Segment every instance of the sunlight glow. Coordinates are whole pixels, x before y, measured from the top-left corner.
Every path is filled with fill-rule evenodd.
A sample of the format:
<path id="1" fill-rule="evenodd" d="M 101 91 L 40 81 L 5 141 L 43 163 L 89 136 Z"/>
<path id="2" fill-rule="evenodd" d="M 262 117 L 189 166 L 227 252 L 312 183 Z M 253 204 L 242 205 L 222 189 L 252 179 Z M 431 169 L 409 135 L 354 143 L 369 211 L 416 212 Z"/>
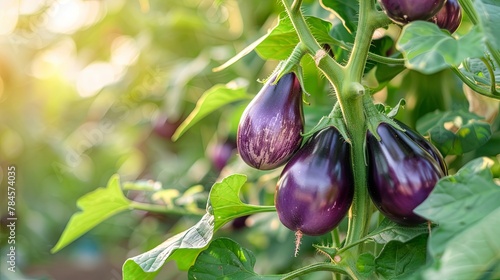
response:
<path id="1" fill-rule="evenodd" d="M 97 94 L 100 90 L 106 86 L 118 81 L 122 74 L 124 68 L 116 67 L 110 63 L 101 61 L 91 63 L 80 72 L 77 78 L 76 84 L 77 90 L 80 96 L 85 97 L 89 97 Z"/>
<path id="2" fill-rule="evenodd" d="M 92 1 L 68 0 L 56 2 L 51 8 L 46 24 L 46 28 L 50 31 L 56 33 L 71 34 L 85 27 L 87 27 L 97 22 L 103 17 L 105 13 L 103 5 L 100 1 L 90 0 Z"/>
<path id="3" fill-rule="evenodd" d="M 0 3 L 0 35 L 5 35 L 9 34 L 13 32 L 17 24 L 19 15 L 18 10 L 19 12 L 19 4 L 20 6 L 19 0 L 2 0 Z"/>

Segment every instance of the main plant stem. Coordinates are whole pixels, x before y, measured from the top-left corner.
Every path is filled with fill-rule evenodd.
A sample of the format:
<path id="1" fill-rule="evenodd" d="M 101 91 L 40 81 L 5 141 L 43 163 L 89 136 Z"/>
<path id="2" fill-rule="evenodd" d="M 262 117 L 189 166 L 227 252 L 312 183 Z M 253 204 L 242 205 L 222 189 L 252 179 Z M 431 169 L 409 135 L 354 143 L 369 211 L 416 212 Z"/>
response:
<path id="1" fill-rule="evenodd" d="M 342 66 L 324 52 L 311 33 L 300 11 L 300 1 L 284 0 L 282 1 L 301 42 L 306 46 L 309 52 L 313 57 L 318 67 L 335 88 L 337 97 L 347 128 L 352 147 L 351 155 L 354 178 L 355 192 L 353 202 L 349 214 L 349 226 L 344 246 L 355 243 L 367 234 L 370 211 L 370 201 L 368 196 L 366 184 L 367 178 L 364 156 L 364 146 L 366 125 L 363 103 L 363 96 L 367 93 L 362 84 L 362 79 L 371 41 L 375 28 L 384 24 L 387 19 L 374 9 L 374 0 L 360 0 L 359 20 L 352 52 L 346 65 Z M 352 254 L 356 257 L 359 253 L 359 249 L 353 248 Z"/>
<path id="2" fill-rule="evenodd" d="M 346 76 L 344 80 L 348 82 L 341 89 L 339 96 L 343 113 L 351 136 L 352 148 L 351 155 L 355 180 L 355 192 L 353 201 L 349 213 L 349 224 L 346 238 L 345 245 L 351 244 L 357 241 L 367 234 L 370 215 L 370 202 L 367 190 L 367 174 L 365 162 L 365 156 L 364 145 L 366 129 L 366 122 L 363 107 L 363 97 L 366 93 L 364 88 L 361 83 L 373 34 L 375 29 L 375 25 L 372 21 L 375 14 L 374 1 L 370 0 L 361 0 L 359 10 L 359 19 L 353 49 L 346 67 Z"/>

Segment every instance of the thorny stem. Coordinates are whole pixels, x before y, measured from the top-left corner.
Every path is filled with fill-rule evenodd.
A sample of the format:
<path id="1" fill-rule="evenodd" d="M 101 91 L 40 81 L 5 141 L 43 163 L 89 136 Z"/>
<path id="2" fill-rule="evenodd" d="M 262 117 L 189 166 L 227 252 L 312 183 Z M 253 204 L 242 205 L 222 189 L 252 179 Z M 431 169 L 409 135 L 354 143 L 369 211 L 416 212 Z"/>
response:
<path id="1" fill-rule="evenodd" d="M 362 84 L 362 80 L 371 42 L 375 29 L 388 23 L 387 18 L 375 9 L 375 1 L 369 0 L 360 0 L 359 19 L 355 40 L 349 60 L 345 66 L 340 65 L 324 51 L 311 33 L 300 11 L 296 5 L 298 1 L 288 0 L 282 0 L 288 15 L 297 33 L 300 40 L 306 47 L 312 55 L 317 66 L 336 90 L 337 99 L 345 121 L 352 147 L 351 153 L 355 190 L 354 198 L 349 213 L 349 225 L 344 246 L 353 247 L 344 253 L 356 261 L 361 246 L 354 247 L 354 244 L 359 244 L 363 237 L 367 234 L 369 218 L 371 213 L 371 208 L 366 186 L 367 177 L 364 156 L 364 144 L 366 131 L 363 98 L 367 91 Z M 343 273 L 352 277 L 356 275 L 355 264 L 351 263 L 344 263 L 345 269 Z M 303 269 L 303 274 L 311 272 L 318 268 L 326 270 L 331 267 L 315 267 L 313 270 L 310 266 Z M 295 277 L 302 275 L 302 273 L 294 276 Z"/>

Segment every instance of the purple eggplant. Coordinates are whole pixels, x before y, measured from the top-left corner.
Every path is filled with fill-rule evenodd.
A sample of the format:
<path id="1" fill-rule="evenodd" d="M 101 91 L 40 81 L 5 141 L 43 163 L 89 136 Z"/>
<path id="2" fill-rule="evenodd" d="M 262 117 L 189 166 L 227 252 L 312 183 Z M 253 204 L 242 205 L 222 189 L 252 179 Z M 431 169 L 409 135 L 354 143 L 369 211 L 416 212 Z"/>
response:
<path id="1" fill-rule="evenodd" d="M 288 73 L 279 80 L 275 86 L 272 83 L 275 77 L 270 78 L 264 86 L 247 107 L 243 113 L 238 127 L 237 138 L 237 145 L 238 151 L 242 159 L 249 165 L 257 169 L 264 170 L 274 169 L 284 164 L 297 150 L 300 146 L 302 138 L 301 135 L 304 125 L 304 119 L 302 109 L 302 88 L 297 78 L 294 73 Z"/>
<path id="2" fill-rule="evenodd" d="M 389 18 L 396 23 L 403 25 L 416 20 L 425 20 L 429 19 L 438 13 L 438 12 L 445 4 L 446 0 L 379 0 L 380 5 Z"/>
<path id="3" fill-rule="evenodd" d="M 426 221 L 422 218 L 412 211 L 425 200 L 433 189 L 438 180 L 445 175 L 439 163 L 426 149 L 405 132 L 399 130 L 386 123 L 381 123 L 376 130 L 382 140 L 378 141 L 369 131 L 367 135 L 368 181 L 368 190 L 373 202 L 380 212 L 390 219 L 400 224 L 407 225 L 415 225 Z"/>
<path id="4" fill-rule="evenodd" d="M 428 141 L 422 136 L 411 128 L 402 122 L 398 120 L 394 119 L 394 121 L 404 129 L 406 130 L 405 133 L 407 135 L 415 142 L 417 143 L 434 158 L 439 165 L 444 175 L 448 175 L 448 169 L 443 157 L 437 148 Z"/>
<path id="5" fill-rule="evenodd" d="M 433 22 L 437 25 L 442 29 L 447 29 L 452 34 L 459 26 L 461 22 L 462 16 L 461 12 L 461 8 L 457 0 L 447 0 L 444 6 L 440 9 L 436 15 L 432 17 L 429 21 Z"/>
<path id="6" fill-rule="evenodd" d="M 226 141 L 217 143 L 209 147 L 208 155 L 211 162 L 216 171 L 220 172 L 226 165 L 233 154 L 233 153 L 236 148 L 236 142 L 232 139 L 227 139 Z"/>
<path id="7" fill-rule="evenodd" d="M 332 126 L 315 133 L 289 161 L 282 172 L 276 188 L 275 197 L 275 204 L 279 218 L 283 225 L 299 234 L 318 235 L 326 233 L 336 227 L 345 216 L 352 202 L 354 191 L 354 183 L 350 155 L 350 146 L 343 138 L 336 128 Z"/>

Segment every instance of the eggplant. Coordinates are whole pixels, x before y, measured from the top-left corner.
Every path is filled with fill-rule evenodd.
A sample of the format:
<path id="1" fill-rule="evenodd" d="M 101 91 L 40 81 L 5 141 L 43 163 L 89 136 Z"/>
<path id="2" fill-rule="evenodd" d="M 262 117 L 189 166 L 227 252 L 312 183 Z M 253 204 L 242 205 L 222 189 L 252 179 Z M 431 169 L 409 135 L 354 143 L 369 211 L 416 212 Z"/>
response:
<path id="1" fill-rule="evenodd" d="M 432 17 L 429 21 L 434 23 L 442 29 L 447 29 L 452 34 L 459 26 L 461 22 L 462 17 L 461 8 L 457 0 L 447 0 L 444 6 L 440 9 L 436 15 Z"/>
<path id="2" fill-rule="evenodd" d="M 209 147 L 208 154 L 210 160 L 212 164 L 216 171 L 220 172 L 226 165 L 230 159 L 233 153 L 236 148 L 236 144 L 234 139 L 228 139 L 223 142 L 219 142 Z"/>
<path id="3" fill-rule="evenodd" d="M 313 235 L 320 235 L 328 232 L 335 228 L 345 216 L 352 202 L 354 193 L 354 183 L 350 155 L 350 146 L 335 127 L 330 126 L 314 134 L 290 160 L 283 169 L 277 184 L 275 195 L 275 204 L 279 218 L 282 224 L 300 234 Z"/>
<path id="4" fill-rule="evenodd" d="M 415 142 L 417 143 L 434 158 L 439 165 L 444 175 L 448 175 L 448 169 L 443 157 L 437 148 L 428 141 L 422 136 L 411 128 L 402 122 L 396 119 L 393 120 L 404 129 L 406 130 L 405 133 L 407 135 Z"/>
<path id="5" fill-rule="evenodd" d="M 237 146 L 238 152 L 244 162 L 257 169 L 264 170 L 268 170 L 276 168 L 284 164 L 297 151 L 300 146 L 302 139 L 301 133 L 303 132 L 304 120 L 302 109 L 302 88 L 295 74 L 292 72 L 284 75 L 274 86 L 275 76 L 269 79 L 268 81 L 245 109 L 239 123 L 237 135 Z"/>
<path id="6" fill-rule="evenodd" d="M 427 20 L 436 15 L 439 11 L 445 4 L 446 0 L 379 0 L 379 4 L 390 19 L 397 24 L 404 25 L 410 22 L 417 20 Z"/>
<path id="7" fill-rule="evenodd" d="M 445 175 L 439 163 L 423 146 L 409 136 L 408 132 L 404 132 L 393 127 L 387 123 L 380 123 L 376 130 L 381 138 L 379 142 L 372 133 L 368 132 L 367 137 L 368 181 L 368 192 L 374 204 L 381 213 L 394 222 L 404 225 L 416 225 L 427 221 L 412 211 L 425 200 L 434 188 L 438 180 Z"/>

